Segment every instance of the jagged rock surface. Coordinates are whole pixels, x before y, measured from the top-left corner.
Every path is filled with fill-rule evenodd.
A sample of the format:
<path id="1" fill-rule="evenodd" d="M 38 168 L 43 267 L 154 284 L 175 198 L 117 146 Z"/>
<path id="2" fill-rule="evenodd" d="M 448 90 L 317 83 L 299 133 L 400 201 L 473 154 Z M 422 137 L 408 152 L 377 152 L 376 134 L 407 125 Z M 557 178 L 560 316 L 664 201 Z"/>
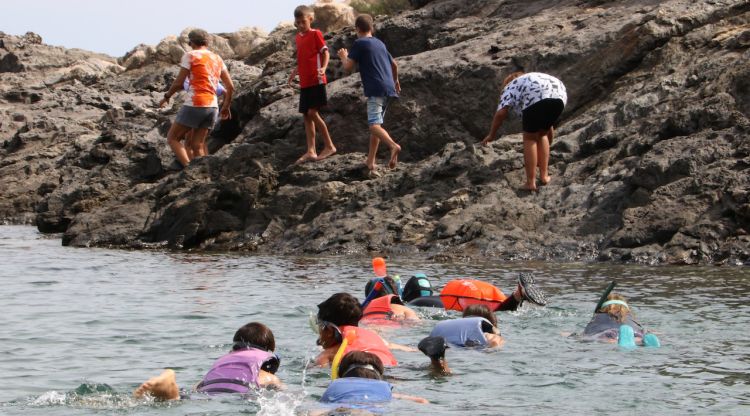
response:
<path id="1" fill-rule="evenodd" d="M 737 0 L 693 1 L 580 0 L 558 1 L 437 0 L 413 2 L 418 9 L 379 20 L 376 29 L 399 62 L 403 97 L 389 109 L 385 126 L 403 147 L 398 168 L 372 180 L 362 170 L 367 143 L 365 109 L 358 75 L 343 76 L 335 59 L 329 69 L 329 110 L 323 113 L 340 153 L 327 160 L 300 166 L 290 165 L 304 150 L 304 130 L 295 91 L 284 85 L 294 61 L 292 26 L 279 27 L 229 68 L 239 86 L 233 120 L 213 136 L 214 154 L 178 172 L 168 170 L 173 161 L 163 137 L 178 105 L 164 113 L 153 107 L 177 69 L 158 60 L 136 65 L 78 51 L 68 51 L 4 35 L 0 51 L 0 132 L 4 141 L 0 170 L 6 185 L 0 193 L 0 216 L 10 221 L 35 221 L 43 231 L 64 231 L 64 244 L 303 253 L 358 254 L 373 251 L 447 258 L 489 256 L 511 260 L 533 259 L 631 261 L 650 263 L 746 263 L 750 261 L 750 138 L 750 65 L 750 2 Z M 568 87 L 569 101 L 551 153 L 552 182 L 532 196 L 517 190 L 524 180 L 518 120 L 505 125 L 503 138 L 484 148 L 477 143 L 486 133 L 498 96 L 498 84 L 504 75 L 516 69 L 547 72 L 560 77 Z M 350 27 L 326 34 L 331 50 L 350 45 L 355 37 Z M 94 66 L 95 76 L 57 76 L 77 65 L 95 60 L 113 64 Z"/>

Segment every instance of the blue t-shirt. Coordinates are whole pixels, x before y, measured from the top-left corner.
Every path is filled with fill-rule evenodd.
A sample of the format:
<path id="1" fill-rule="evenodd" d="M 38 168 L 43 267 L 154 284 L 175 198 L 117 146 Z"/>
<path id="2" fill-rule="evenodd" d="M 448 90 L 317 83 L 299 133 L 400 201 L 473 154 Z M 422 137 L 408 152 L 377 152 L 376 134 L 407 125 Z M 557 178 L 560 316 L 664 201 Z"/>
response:
<path id="1" fill-rule="evenodd" d="M 381 40 L 374 37 L 363 37 L 356 40 L 349 51 L 348 58 L 354 60 L 358 65 L 364 89 L 365 96 L 370 97 L 397 97 L 391 64 L 392 57 Z"/>

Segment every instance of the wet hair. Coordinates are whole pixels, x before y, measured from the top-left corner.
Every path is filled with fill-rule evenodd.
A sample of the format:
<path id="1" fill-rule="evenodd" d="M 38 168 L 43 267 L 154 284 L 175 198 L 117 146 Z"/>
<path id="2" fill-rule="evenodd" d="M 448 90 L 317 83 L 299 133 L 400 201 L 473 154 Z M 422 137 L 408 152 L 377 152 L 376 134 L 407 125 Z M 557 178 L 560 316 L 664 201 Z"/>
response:
<path id="1" fill-rule="evenodd" d="M 256 346 L 271 352 L 275 350 L 275 339 L 272 331 L 264 324 L 256 322 L 251 322 L 238 329 L 234 335 L 233 341 L 234 343 L 233 350 L 237 350 L 245 348 L 250 344 L 252 346 Z"/>
<path id="2" fill-rule="evenodd" d="M 330 322 L 338 326 L 348 325 L 353 326 L 358 326 L 358 322 L 362 317 L 362 312 L 359 301 L 353 296 L 347 293 L 336 293 L 323 302 L 318 305 L 318 312 L 317 316 L 319 320 Z"/>
<path id="3" fill-rule="evenodd" d="M 367 14 L 361 14 L 356 18 L 355 22 L 355 26 L 358 31 L 362 33 L 367 33 L 373 31 L 373 19 L 371 15 Z"/>
<path id="4" fill-rule="evenodd" d="M 506 76 L 503 81 L 501 90 L 504 90 L 507 85 L 514 80 L 519 77 L 525 74 L 523 71 L 516 71 Z"/>
<path id="5" fill-rule="evenodd" d="M 491 333 L 495 333 L 495 329 L 499 326 L 498 325 L 497 319 L 494 313 L 490 310 L 488 306 L 481 304 L 473 304 L 466 307 L 463 312 L 463 317 L 479 317 L 487 319 L 492 325 L 492 328 L 486 328 L 485 325 L 482 326 L 483 332 Z"/>
<path id="6" fill-rule="evenodd" d="M 375 299 L 386 295 L 393 294 L 398 295 L 399 291 L 395 282 L 390 276 L 385 276 L 383 279 L 385 284 L 376 292 Z M 375 278 L 368 281 L 365 287 L 365 296 L 367 297 L 371 293 L 375 286 L 379 278 Z"/>
<path id="7" fill-rule="evenodd" d="M 614 318 L 620 323 L 624 323 L 629 315 L 634 318 L 633 314 L 627 306 L 616 304 L 611 304 L 613 305 L 608 305 L 600 310 L 599 312 L 607 313 Z M 626 298 L 623 296 L 616 293 L 611 293 L 607 296 L 607 300 L 618 300 L 626 302 Z"/>
<path id="8" fill-rule="evenodd" d="M 209 41 L 209 36 L 208 32 L 202 29 L 194 29 L 189 32 L 188 36 L 189 42 L 196 46 L 207 46 Z"/>
<path id="9" fill-rule="evenodd" d="M 380 380 L 383 378 L 384 368 L 383 364 L 379 357 L 371 353 L 360 351 L 353 351 L 346 354 L 341 361 L 339 365 L 339 372 L 340 377 L 355 377 Z M 372 368 L 365 367 L 370 365 Z"/>
<path id="10" fill-rule="evenodd" d="M 309 16 L 314 16 L 314 11 L 312 7 L 305 5 L 300 5 L 294 9 L 294 15 L 295 19 L 304 17 Z"/>

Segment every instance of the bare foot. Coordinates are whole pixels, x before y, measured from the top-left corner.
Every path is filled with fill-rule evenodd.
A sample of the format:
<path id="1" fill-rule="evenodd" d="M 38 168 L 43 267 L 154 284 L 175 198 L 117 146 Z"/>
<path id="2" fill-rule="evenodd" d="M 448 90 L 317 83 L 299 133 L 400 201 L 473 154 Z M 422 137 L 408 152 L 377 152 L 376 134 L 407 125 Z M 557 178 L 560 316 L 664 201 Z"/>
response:
<path id="1" fill-rule="evenodd" d="M 337 152 L 337 150 L 334 146 L 333 148 L 324 148 L 321 153 L 320 153 L 316 159 L 318 161 L 325 159 L 333 155 Z"/>
<path id="2" fill-rule="evenodd" d="M 168 369 L 163 371 L 160 375 L 149 379 L 138 387 L 134 392 L 135 397 L 140 398 L 146 394 L 150 394 L 157 399 L 162 400 L 179 400 L 179 389 L 176 380 L 174 370 Z"/>
<path id="3" fill-rule="evenodd" d="M 551 178 L 549 175 L 548 176 L 540 178 L 540 181 L 542 186 L 546 185 L 550 182 Z"/>
<path id="4" fill-rule="evenodd" d="M 394 169 L 396 167 L 398 160 L 398 156 L 401 150 L 401 148 L 399 145 L 395 145 L 391 150 L 391 158 L 390 158 L 388 166 L 390 169 Z"/>
<path id="5" fill-rule="evenodd" d="M 309 161 L 316 161 L 318 157 L 315 153 L 309 153 L 309 152 L 304 154 L 293 164 L 298 165 L 305 163 Z"/>
<path id="6" fill-rule="evenodd" d="M 531 185 L 527 184 L 520 188 L 522 191 L 535 192 L 537 191 L 537 188 L 535 184 Z"/>

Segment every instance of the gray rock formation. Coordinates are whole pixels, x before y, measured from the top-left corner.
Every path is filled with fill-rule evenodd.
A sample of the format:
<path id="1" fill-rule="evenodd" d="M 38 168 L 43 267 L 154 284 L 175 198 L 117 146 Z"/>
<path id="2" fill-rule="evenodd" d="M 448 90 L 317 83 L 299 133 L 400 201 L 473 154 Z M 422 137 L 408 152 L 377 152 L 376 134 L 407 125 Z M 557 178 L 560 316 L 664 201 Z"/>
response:
<path id="1" fill-rule="evenodd" d="M 294 63 L 293 28 L 283 25 L 228 64 L 239 87 L 232 120 L 212 135 L 213 154 L 177 172 L 164 137 L 179 103 L 166 111 L 156 110 L 156 102 L 178 70 L 142 46 L 119 61 L 95 54 L 46 46 L 30 35 L 20 38 L 0 34 L 0 170 L 5 186 L 0 189 L 0 217 L 9 222 L 32 222 L 47 232 L 63 232 L 63 243 L 79 246 L 150 247 L 290 253 L 360 254 L 378 252 L 438 258 L 490 257 L 507 260 L 541 259 L 693 264 L 698 263 L 750 263 L 750 138 L 750 1 L 538 0 L 437 0 L 412 2 L 417 9 L 377 21 L 377 31 L 399 62 L 403 95 L 389 110 L 385 126 L 403 147 L 399 167 L 371 180 L 362 170 L 367 144 L 365 109 L 358 75 L 344 76 L 334 59 L 329 67 L 329 108 L 323 113 L 340 153 L 325 161 L 297 166 L 291 164 L 304 150 L 304 129 L 297 108 L 298 93 L 284 85 Z M 570 98 L 551 155 L 552 182 L 535 195 L 517 191 L 523 182 L 523 162 L 518 120 L 505 124 L 502 138 L 486 148 L 477 144 L 487 131 L 499 95 L 498 84 L 505 74 L 518 69 L 551 73 L 566 82 Z M 332 52 L 355 39 L 351 26 L 326 34 Z M 222 35 L 231 51 L 238 50 L 230 35 Z"/>

